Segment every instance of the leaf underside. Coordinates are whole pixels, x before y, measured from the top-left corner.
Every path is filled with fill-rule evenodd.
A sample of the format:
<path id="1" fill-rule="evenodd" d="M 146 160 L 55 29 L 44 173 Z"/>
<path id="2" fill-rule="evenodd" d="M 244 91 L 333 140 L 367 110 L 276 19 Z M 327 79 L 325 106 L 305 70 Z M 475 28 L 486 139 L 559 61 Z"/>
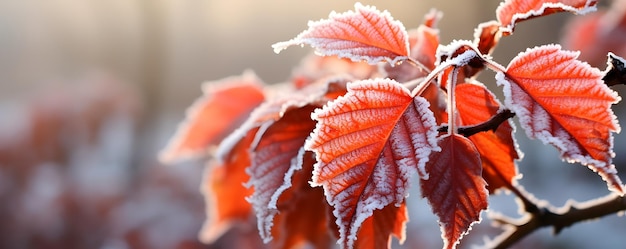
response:
<path id="1" fill-rule="evenodd" d="M 258 227 L 261 237 L 267 243 L 272 239 L 271 232 L 274 217 L 279 211 L 276 203 L 279 196 L 287 189 L 292 187 L 291 178 L 295 171 L 300 170 L 303 165 L 298 165 L 298 161 L 297 156 L 306 139 L 315 126 L 315 122 L 310 119 L 310 113 L 317 107 L 308 105 L 303 107 L 289 110 L 285 114 L 262 133 L 257 144 L 253 144 L 251 156 L 251 164 L 247 171 L 250 176 L 250 180 L 248 184 L 252 186 L 255 191 L 248 199 L 253 206 L 257 215 Z"/>

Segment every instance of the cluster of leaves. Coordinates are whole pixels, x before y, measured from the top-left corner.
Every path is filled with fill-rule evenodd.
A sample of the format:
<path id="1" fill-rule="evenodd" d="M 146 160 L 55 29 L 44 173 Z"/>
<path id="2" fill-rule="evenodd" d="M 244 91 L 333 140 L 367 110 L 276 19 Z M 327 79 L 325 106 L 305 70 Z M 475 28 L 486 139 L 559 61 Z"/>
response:
<path id="1" fill-rule="evenodd" d="M 418 176 L 422 196 L 428 200 L 434 214 L 438 216 L 445 248 L 454 248 L 488 206 L 488 195 L 499 189 L 507 189 L 517 193 L 516 184 L 517 169 L 514 162 L 522 157 L 514 139 L 512 117 L 516 116 L 528 136 L 553 146 L 559 151 L 563 160 L 584 165 L 597 172 L 615 193 L 623 196 L 625 189 L 612 162 L 613 133 L 621 130 L 610 107 L 621 98 L 604 83 L 603 77 L 613 71 L 611 66 L 604 72 L 577 59 L 578 53 L 564 50 L 558 45 L 539 46 L 522 52 L 505 67 L 492 60 L 489 55 L 502 37 L 512 35 L 517 24 L 525 20 L 559 12 L 582 14 L 595 10 L 596 1 L 582 0 L 556 1 L 506 0 L 496 10 L 497 20 L 479 24 L 473 41 L 455 41 L 448 45 L 440 45 L 436 24 L 442 14 L 436 11 L 428 12 L 419 28 L 408 31 L 387 12 L 357 3 L 354 10 L 339 14 L 334 12 L 326 19 L 309 23 L 309 28 L 291 40 L 272 45 L 277 53 L 291 45 L 311 45 L 318 56 L 307 57 L 290 82 L 267 87 L 251 73 L 206 85 L 205 96 L 193 105 L 170 144 L 159 156 L 167 162 L 212 151 L 202 188 L 207 197 L 208 220 L 200 238 L 210 244 L 236 221 L 247 222 L 254 213 L 261 238 L 275 248 L 288 248 L 305 243 L 323 249 L 334 239 L 343 248 L 388 248 L 393 235 L 403 242 L 408 218 L 406 200 L 414 175 Z M 491 91 L 475 79 L 477 74 L 486 68 L 495 71 L 497 84 L 504 90 L 505 101 L 503 106 Z M 618 56 L 611 55 L 617 61 L 624 63 Z"/>

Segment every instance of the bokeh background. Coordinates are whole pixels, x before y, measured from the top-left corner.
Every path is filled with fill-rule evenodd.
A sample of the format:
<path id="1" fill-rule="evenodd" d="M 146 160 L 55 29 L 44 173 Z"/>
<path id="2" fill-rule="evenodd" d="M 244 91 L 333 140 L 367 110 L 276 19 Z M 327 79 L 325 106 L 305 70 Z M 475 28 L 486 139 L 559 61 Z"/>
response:
<path id="1" fill-rule="evenodd" d="M 197 234 L 205 218 L 203 199 L 198 190 L 203 166 L 200 161 L 194 161 L 168 166 L 161 165 L 156 158 L 184 116 L 186 108 L 201 95 L 200 87 L 203 82 L 240 74 L 250 68 L 268 84 L 288 80 L 292 70 L 311 49 L 293 47 L 276 56 L 269 45 L 290 39 L 306 28 L 307 21 L 326 18 L 331 10 L 341 12 L 353 9 L 354 1 L 229 0 L 225 1 L 110 0 L 106 1 L 65 0 L 27 1 L 0 1 L 0 222 L 0 248 L 230 248 L 228 239 L 211 246 L 197 242 Z M 560 207 L 568 198 L 583 201 L 608 194 L 606 186 L 599 176 L 582 166 L 562 164 L 555 149 L 525 138 L 520 130 L 517 137 L 525 157 L 518 167 L 524 176 L 520 181 L 531 193 Z M 479 23 L 495 19 L 496 0 L 361 1 L 387 10 L 408 28 L 417 27 L 431 7 L 443 11 L 444 15 L 439 24 L 442 44 L 446 44 L 455 39 L 472 40 L 474 29 Z M 623 216 L 613 215 L 591 223 L 577 224 L 553 238 L 549 229 L 538 230 L 515 248 L 615 248 L 625 243 L 626 221 Z M 493 54 L 495 60 L 504 65 L 518 53 L 529 47 L 558 42 L 565 31 L 565 23 L 576 16 L 569 14 L 558 14 L 518 24 L 514 36 L 504 38 Z M 442 243 L 435 217 L 417 191 L 410 198 L 411 220 L 408 225 L 406 248 L 438 248 Z M 486 218 L 465 240 L 462 248 L 470 248 L 497 234 Z M 492 209 L 516 217 L 516 206 L 512 196 L 503 194 L 491 198 Z M 626 158 L 624 134 L 615 136 L 618 169 L 625 180 Z M 479 78 L 497 92 L 491 72 L 485 72 Z M 615 106 L 618 117 L 625 118 L 624 103 Z M 614 89 L 624 94 L 624 86 L 619 86 Z M 600 1 L 602 8 L 612 3 Z"/>

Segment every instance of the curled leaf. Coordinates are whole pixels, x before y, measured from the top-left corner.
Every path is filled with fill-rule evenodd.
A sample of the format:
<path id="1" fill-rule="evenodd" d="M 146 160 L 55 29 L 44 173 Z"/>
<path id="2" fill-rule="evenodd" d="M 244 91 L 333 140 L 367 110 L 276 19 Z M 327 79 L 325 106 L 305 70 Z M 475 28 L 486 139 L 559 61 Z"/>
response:
<path id="1" fill-rule="evenodd" d="M 271 230 L 273 224 L 274 216 L 280 211 L 277 207 L 277 200 L 284 191 L 292 186 L 292 177 L 294 173 L 302 168 L 299 152 L 307 138 L 315 126 L 315 122 L 310 119 L 310 114 L 317 107 L 308 105 L 303 107 L 290 109 L 277 121 L 269 124 L 262 133 L 257 133 L 256 144 L 252 144 L 251 165 L 247 170 L 250 177 L 249 185 L 254 187 L 254 193 L 247 199 L 253 206 L 256 212 L 259 232 L 265 243 L 272 241 Z"/>
<path id="2" fill-rule="evenodd" d="M 323 189 L 311 187 L 309 183 L 312 176 L 313 166 L 315 159 L 313 153 L 301 150 L 294 165 L 298 165 L 302 168 L 291 167 L 290 171 L 294 169 L 292 173 L 288 173 L 291 181 L 291 186 L 283 191 L 276 202 L 276 208 L 278 211 L 274 219 L 272 229 L 272 237 L 271 248 L 282 248 L 286 249 L 297 248 L 301 248 L 305 245 L 309 248 L 323 249 L 328 248 L 335 243 L 336 239 L 331 231 L 336 230 L 336 226 L 331 226 L 330 222 L 332 215 L 329 210 L 331 209 L 324 197 Z"/>
<path id="3" fill-rule="evenodd" d="M 488 55 L 494 50 L 500 39 L 502 35 L 500 28 L 500 24 L 496 21 L 485 22 L 480 24 L 475 31 L 474 36 L 474 44 L 482 54 Z"/>
<path id="4" fill-rule="evenodd" d="M 382 12 L 373 7 L 355 3 L 355 10 L 339 14 L 332 12 L 327 19 L 308 23 L 309 28 L 291 40 L 277 43 L 272 46 L 277 53 L 290 46 L 307 44 L 313 47 L 317 53 L 325 56 L 336 55 L 342 58 L 348 58 L 354 61 L 360 61 L 364 60 L 371 64 L 377 63 L 384 60 L 392 64 L 405 59 L 409 56 L 408 35 L 402 23 L 393 19 L 387 10 Z"/>
<path id="5" fill-rule="evenodd" d="M 612 161 L 613 153 L 613 132 L 619 132 L 620 128 L 613 112 L 610 108 L 612 104 L 617 103 L 620 99 L 617 93 L 608 88 L 602 81 L 602 72 L 577 59 L 578 52 L 564 51 L 557 44 L 531 48 L 515 57 L 504 72 L 500 72 L 495 76 L 499 85 L 504 85 L 505 104 L 516 113 L 520 120 L 520 124 L 530 138 L 537 138 L 543 142 L 555 146 L 560 152 L 562 158 L 570 162 L 580 162 L 600 174 L 612 190 L 623 193 L 623 188 Z"/>

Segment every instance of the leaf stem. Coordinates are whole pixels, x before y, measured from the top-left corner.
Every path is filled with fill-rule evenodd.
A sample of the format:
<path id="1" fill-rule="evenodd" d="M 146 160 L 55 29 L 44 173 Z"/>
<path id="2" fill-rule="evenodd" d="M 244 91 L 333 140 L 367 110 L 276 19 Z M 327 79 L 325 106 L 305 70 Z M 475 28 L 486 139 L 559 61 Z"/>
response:
<path id="1" fill-rule="evenodd" d="M 455 66 L 453 69 L 451 74 L 449 78 L 448 89 L 448 126 L 448 135 L 457 134 L 456 117 L 456 111 L 455 90 L 456 82 L 460 66 Z"/>
<path id="2" fill-rule="evenodd" d="M 484 62 L 484 63 L 486 66 L 488 68 L 496 72 L 500 72 L 504 73 L 506 72 L 506 68 L 498 63 L 492 60 L 487 58 L 483 58 Z"/>
<path id="3" fill-rule="evenodd" d="M 427 67 L 418 61 L 410 57 L 408 57 L 406 61 L 412 65 L 427 73 L 431 73 L 431 70 Z"/>

